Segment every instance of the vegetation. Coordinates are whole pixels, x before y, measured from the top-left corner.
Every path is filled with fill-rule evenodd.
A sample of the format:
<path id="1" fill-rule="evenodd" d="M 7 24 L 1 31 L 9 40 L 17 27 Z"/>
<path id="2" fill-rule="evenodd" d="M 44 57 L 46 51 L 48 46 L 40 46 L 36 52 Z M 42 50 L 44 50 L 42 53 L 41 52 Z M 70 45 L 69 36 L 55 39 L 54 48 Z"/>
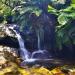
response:
<path id="1" fill-rule="evenodd" d="M 20 30 L 24 35 L 25 33 L 26 37 L 24 37 L 27 41 L 28 39 L 31 46 L 33 43 L 33 41 L 35 45 L 35 42 L 31 39 L 34 37 L 36 37 L 39 31 L 40 33 L 40 39 L 44 40 L 44 32 L 48 30 L 48 32 L 50 31 L 49 27 L 48 25 L 51 24 L 51 30 L 52 28 L 54 32 L 55 30 L 55 34 L 53 31 L 52 35 L 56 35 L 55 36 L 55 40 L 52 41 L 56 41 L 56 43 L 51 42 L 52 46 L 54 44 L 53 48 L 55 45 L 55 50 L 63 52 L 62 51 L 63 49 L 68 52 L 73 53 L 75 53 L 74 49 L 75 47 L 75 0 L 0 0 L 0 23 L 5 25 L 6 23 L 8 24 L 15 23 L 20 26 Z M 75 75 L 75 71 L 73 72 L 72 70 L 68 69 L 67 73 L 63 72 L 65 71 L 61 69 L 63 68 L 64 69 L 63 67 L 58 67 L 54 69 L 49 71 L 49 70 L 43 67 L 35 67 L 29 68 L 26 66 L 25 68 L 21 68 L 20 65 L 17 65 L 11 61 L 10 60 L 9 58 L 9 62 L 5 64 L 2 64 L 0 67 L 4 65 L 5 65 L 5 67 L 1 69 L 0 74 L 1 75 L 31 75 L 29 74 L 36 75 L 64 75 L 66 74 L 71 75 L 71 74 Z M 45 21 L 50 23 L 47 23 L 47 25 L 45 25 L 44 22 Z M 3 34 L 2 38 L 3 37 L 6 35 L 4 34 L 0 32 L 2 36 L 2 34 Z M 33 33 L 33 37 L 31 38 L 30 35 L 31 37 Z M 21 61 L 22 60 L 19 60 L 19 64 Z M 45 33 L 46 35 L 50 33 L 48 33 Z M 50 38 L 54 39 L 53 38 L 54 36 Z M 34 35 L 36 32 L 36 36 Z M 10 53 L 9 55 L 12 57 Z M 17 57 L 15 60 L 17 61 Z M 51 45 L 48 45 L 49 43 L 47 45 L 49 46 Z M 30 47 L 29 44 L 28 47 Z M 45 31 L 42 30 L 44 29 Z M 11 37 L 10 38 L 12 41 Z M 7 54 L 9 53 L 4 53 Z M 35 38 L 34 40 L 36 40 Z M 54 23 L 55 22 L 57 23 Z M 29 33 L 30 32 L 32 33 Z M 46 37 L 47 39 L 47 36 Z"/>
<path id="2" fill-rule="evenodd" d="M 73 50 L 73 45 L 75 44 L 74 40 L 75 41 L 74 37 L 75 31 L 74 27 L 75 29 L 74 25 L 75 19 L 75 6 L 74 2 L 75 4 L 74 0 L 71 0 L 71 1 L 70 5 L 63 9 L 63 8 L 59 10 L 58 10 L 54 8 L 49 5 L 48 6 L 48 11 L 49 13 L 53 13 L 53 14 L 57 15 L 57 19 L 58 23 L 56 27 L 56 39 L 57 43 L 56 41 L 57 44 L 55 45 L 59 46 L 60 51 L 62 48 L 62 46 L 63 44 L 67 46 L 71 46 L 68 48 L 72 48 L 70 49 Z M 67 1 L 68 1 L 69 0 L 67 0 Z M 60 6 L 59 5 L 59 7 L 60 7 Z M 59 41 L 59 42 L 58 43 L 58 41 Z"/>
<path id="3" fill-rule="evenodd" d="M 75 4 L 74 0 L 66 0 L 66 3 L 65 0 L 62 1 L 62 2 L 59 0 L 58 1 L 56 0 L 50 1 L 52 0 L 37 0 L 39 1 L 33 0 L 0 0 L 0 6 L 1 4 L 0 11 L 0 16 L 1 14 L 0 19 L 0 21 L 2 21 L 4 17 L 4 20 L 5 18 L 4 23 L 6 23 L 7 16 L 11 16 L 13 17 L 12 21 L 14 22 L 12 23 L 18 23 L 16 24 L 20 25 L 20 31 L 24 31 L 24 27 L 26 29 L 25 27 L 29 27 L 28 29 L 30 30 L 32 25 L 31 24 L 30 20 L 31 18 L 31 14 L 34 13 L 35 13 L 37 17 L 40 16 L 41 13 L 44 12 L 47 14 L 51 13 L 57 16 L 58 24 L 56 26 L 56 44 L 57 42 L 56 46 L 60 48 L 58 49 L 62 49 L 62 44 L 63 44 L 67 45 L 65 44 L 72 46 L 74 43 L 75 45 L 74 32 L 75 32 L 74 28 L 75 12 L 75 6 L 74 2 Z M 47 9 L 48 7 L 48 11 Z"/>

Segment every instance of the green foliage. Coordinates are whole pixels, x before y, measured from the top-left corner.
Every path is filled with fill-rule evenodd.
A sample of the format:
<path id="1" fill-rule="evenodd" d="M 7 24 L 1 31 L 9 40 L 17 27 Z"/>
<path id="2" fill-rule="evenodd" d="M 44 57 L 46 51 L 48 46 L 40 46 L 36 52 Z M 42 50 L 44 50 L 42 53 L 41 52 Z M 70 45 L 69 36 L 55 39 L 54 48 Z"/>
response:
<path id="1" fill-rule="evenodd" d="M 26 25 L 27 25 L 29 19 L 29 15 L 32 13 L 34 13 L 38 16 L 41 14 L 42 10 L 38 9 L 40 8 L 36 6 L 35 3 L 39 2 L 35 0 L 28 1 L 30 0 L 0 0 L 0 6 L 1 4 L 0 10 L 1 8 L 0 13 L 1 14 L 3 14 L 5 18 L 9 15 L 12 15 L 13 17 L 13 21 L 19 25 L 20 27 L 20 29 L 22 32 L 25 26 Z M 40 0 L 38 1 L 41 2 Z M 44 0 L 41 1 L 43 2 Z M 28 13 L 29 13 L 29 14 L 28 15 Z"/>
<path id="2" fill-rule="evenodd" d="M 72 4 L 75 4 L 75 0 L 72 0 Z"/>
<path id="3" fill-rule="evenodd" d="M 58 17 L 58 20 L 59 24 L 64 25 L 69 21 L 69 20 L 66 14 L 65 13 L 61 13 Z"/>
<path id="4" fill-rule="evenodd" d="M 40 15 L 42 11 L 37 7 L 35 6 L 29 6 L 25 7 L 22 7 L 17 9 L 17 11 L 20 13 L 18 14 L 15 13 L 14 16 L 15 21 L 16 19 L 17 24 L 21 25 L 20 26 L 20 27 L 21 32 L 25 26 L 26 25 L 27 25 L 30 17 L 28 16 L 33 13 L 35 13 L 38 17 Z M 15 9 L 14 12 L 16 11 Z"/>
<path id="5" fill-rule="evenodd" d="M 72 39 L 74 44 L 75 44 L 75 38 L 73 37 L 75 33 L 75 26 L 74 26 L 71 24 L 72 20 L 75 20 L 75 0 L 70 1 L 73 2 L 68 6 L 65 8 L 59 10 L 55 9 L 52 5 L 50 5 L 49 2 L 53 0 L 0 0 L 0 14 L 1 16 L 2 14 L 5 19 L 7 15 L 12 15 L 13 17 L 13 21 L 19 25 L 20 26 L 20 30 L 23 31 L 24 27 L 27 25 L 31 26 L 30 27 L 30 29 L 32 25 L 31 24 L 29 21 L 30 20 L 30 16 L 33 12 L 34 14 L 35 12 L 36 16 L 39 16 L 43 10 L 42 7 L 40 10 L 39 5 L 37 5 L 38 3 L 42 5 L 47 3 L 48 4 L 49 4 L 48 6 L 48 11 L 46 12 L 54 14 L 57 16 L 58 24 L 56 26 L 56 38 L 57 44 L 56 44 L 59 49 L 62 49 L 62 44 L 67 44 L 71 43 L 71 39 Z M 61 3 L 60 0 L 57 0 L 59 1 L 55 0 L 58 1 L 53 3 L 54 4 L 55 4 L 59 2 L 60 3 Z M 44 8 L 46 7 L 45 5 Z"/>
<path id="6" fill-rule="evenodd" d="M 65 45 L 71 44 L 75 44 L 75 37 L 74 39 L 75 31 L 75 27 L 73 23 L 72 25 L 72 21 L 75 20 L 75 5 L 73 0 L 72 1 L 71 5 L 64 9 L 62 9 L 58 10 L 54 8 L 49 5 L 48 6 L 48 12 L 54 14 L 58 16 L 57 18 L 58 22 L 57 26 L 56 27 L 56 44 L 57 42 L 56 46 L 61 50 L 62 48 L 62 44 L 67 44 Z"/>

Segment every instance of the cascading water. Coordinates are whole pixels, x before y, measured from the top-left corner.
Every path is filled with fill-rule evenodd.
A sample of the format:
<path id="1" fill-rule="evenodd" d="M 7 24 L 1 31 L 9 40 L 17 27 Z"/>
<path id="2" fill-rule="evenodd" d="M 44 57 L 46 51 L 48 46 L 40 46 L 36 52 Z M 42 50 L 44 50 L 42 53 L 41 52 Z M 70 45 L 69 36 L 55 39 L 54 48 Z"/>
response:
<path id="1" fill-rule="evenodd" d="M 31 58 L 43 59 L 47 59 L 53 56 L 50 56 L 48 51 L 43 49 L 44 50 L 41 49 L 40 40 L 40 35 L 41 29 L 39 30 L 37 30 L 37 34 L 38 42 L 38 50 L 33 52 Z"/>
<path id="2" fill-rule="evenodd" d="M 33 52 L 33 51 L 31 57 L 30 57 L 30 54 L 28 50 L 25 48 L 25 46 L 24 46 L 24 40 L 22 38 L 19 31 L 19 28 L 17 27 L 17 25 L 11 25 L 6 27 L 5 29 L 6 29 L 6 32 L 7 34 L 10 34 L 10 30 L 12 30 L 16 34 L 16 37 L 18 39 L 19 45 L 20 46 L 20 51 L 19 51 L 20 52 L 20 55 L 23 61 L 22 64 L 25 64 L 25 63 L 33 63 L 42 59 L 41 57 L 44 57 L 47 56 L 47 53 L 46 53 L 47 52 L 46 50 L 42 50 L 40 49 L 40 35 L 38 31 L 38 50 Z M 44 55 L 40 57 L 40 55 Z M 36 54 L 38 57 L 36 57 Z M 52 59 L 49 59 L 49 60 L 52 60 Z M 45 58 L 48 59 L 48 58 Z M 38 58 L 39 57 L 39 58 Z"/>
<path id="3" fill-rule="evenodd" d="M 10 31 L 11 29 L 16 35 L 16 37 L 18 40 L 20 48 L 20 52 L 19 50 L 22 61 L 23 60 L 22 64 L 25 64 L 26 62 L 29 63 L 34 62 L 39 59 L 34 59 L 30 57 L 30 52 L 27 52 L 29 51 L 25 48 L 24 43 L 24 41 L 21 36 L 19 31 L 17 30 L 19 30 L 17 26 L 18 25 L 11 25 L 4 27 L 5 31 L 7 34 L 7 35 L 11 36 L 12 35 Z"/>
<path id="4" fill-rule="evenodd" d="M 23 60 L 25 60 L 29 59 L 29 53 L 27 49 L 26 49 L 24 45 L 24 41 L 20 35 L 19 31 L 17 30 L 16 29 L 17 26 L 15 25 L 7 27 L 6 28 L 6 33 L 7 33 L 11 32 L 8 30 L 10 29 L 15 32 L 17 38 L 19 43 L 20 49 L 20 55 Z M 18 29 L 18 28 L 17 27 L 17 29 Z"/>
<path id="5" fill-rule="evenodd" d="M 36 54 L 45 54 L 43 53 L 47 51 L 45 50 L 41 50 L 41 49 L 40 45 L 41 47 L 40 42 L 40 31 L 38 29 L 37 33 L 38 41 L 38 50 L 33 52 L 31 58 L 34 58 Z"/>
<path id="6" fill-rule="evenodd" d="M 29 53 L 25 47 L 24 46 L 24 42 L 20 35 L 20 33 L 18 33 L 15 31 L 19 44 L 21 52 L 20 50 L 20 54 L 23 60 L 24 60 L 27 59 L 25 60 L 29 59 Z"/>

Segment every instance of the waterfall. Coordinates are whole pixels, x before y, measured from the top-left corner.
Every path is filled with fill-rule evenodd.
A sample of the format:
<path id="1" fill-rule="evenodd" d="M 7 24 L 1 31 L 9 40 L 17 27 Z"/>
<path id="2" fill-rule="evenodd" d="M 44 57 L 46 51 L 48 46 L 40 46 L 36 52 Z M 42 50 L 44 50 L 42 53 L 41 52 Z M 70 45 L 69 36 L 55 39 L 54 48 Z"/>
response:
<path id="1" fill-rule="evenodd" d="M 31 58 L 29 54 L 30 54 L 27 49 L 26 49 L 24 45 L 24 41 L 21 36 L 19 30 L 18 32 L 19 28 L 17 28 L 17 25 L 11 25 L 13 26 L 10 25 L 9 27 L 5 27 L 7 35 L 8 34 L 10 34 L 10 28 L 16 35 L 16 37 L 18 40 L 20 48 L 20 55 L 23 61 L 21 64 L 30 63 L 32 63 L 38 60 L 39 59 L 35 59 Z"/>
<path id="2" fill-rule="evenodd" d="M 19 44 L 21 52 L 20 50 L 20 54 L 23 60 L 24 60 L 27 59 L 25 60 L 29 59 L 29 53 L 25 47 L 24 46 L 24 41 L 20 35 L 20 34 L 15 31 Z"/>
<path id="3" fill-rule="evenodd" d="M 17 40 L 18 38 L 19 46 L 20 46 L 20 55 L 23 60 L 26 60 L 29 59 L 29 53 L 28 50 L 25 48 L 25 46 L 24 46 L 24 40 L 22 38 L 18 30 L 15 30 L 19 28 L 16 28 L 17 27 L 17 25 L 13 25 L 13 26 L 6 27 L 6 33 L 8 34 L 10 32 L 9 29 L 10 29 L 15 32 Z M 15 28 L 16 28 L 16 29 Z"/>
<path id="4" fill-rule="evenodd" d="M 12 25 L 5 27 L 6 30 L 4 31 L 8 34 L 10 34 L 10 30 L 12 30 L 16 35 L 16 37 L 18 40 L 20 48 L 20 52 L 19 50 L 20 54 L 20 55 L 23 61 L 21 64 L 29 63 L 33 63 L 42 59 L 44 60 L 45 58 L 45 60 L 49 59 L 48 56 L 49 56 L 47 50 L 41 50 L 40 43 L 40 32 L 39 30 L 37 35 L 38 39 L 38 50 L 37 50 L 33 52 L 32 53 L 31 57 L 30 58 L 29 52 L 26 48 L 24 44 L 24 41 L 21 36 L 19 30 L 19 28 L 17 28 L 17 25 Z M 37 57 L 36 58 L 36 56 L 37 56 Z M 52 60 L 52 59 L 51 58 L 51 60 Z"/>
<path id="5" fill-rule="evenodd" d="M 45 50 L 41 50 L 40 39 L 40 31 L 38 29 L 37 33 L 38 43 L 38 50 L 33 52 L 31 58 L 35 58 L 33 57 L 37 54 L 41 54 L 39 53 L 43 54 L 47 51 Z"/>
<path id="6" fill-rule="evenodd" d="M 42 49 L 41 48 L 40 45 L 40 32 L 39 31 L 37 32 L 38 36 L 37 34 L 38 40 L 38 50 Z"/>

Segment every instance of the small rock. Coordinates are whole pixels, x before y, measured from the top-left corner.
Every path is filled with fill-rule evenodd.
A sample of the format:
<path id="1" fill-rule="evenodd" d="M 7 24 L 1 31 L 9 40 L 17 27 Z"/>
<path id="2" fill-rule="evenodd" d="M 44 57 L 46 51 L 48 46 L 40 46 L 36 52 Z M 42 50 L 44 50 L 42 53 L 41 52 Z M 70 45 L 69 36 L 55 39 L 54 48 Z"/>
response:
<path id="1" fill-rule="evenodd" d="M 10 47 L 7 47 L 7 51 L 10 52 L 11 52 L 11 51 Z"/>
<path id="2" fill-rule="evenodd" d="M 0 46 L 0 52 L 3 51 L 3 46 Z"/>
<path id="3" fill-rule="evenodd" d="M 0 56 L 0 65 L 5 64 L 7 60 L 2 56 Z"/>
<path id="4" fill-rule="evenodd" d="M 70 75 L 75 75 L 75 70 L 70 70 L 71 71 L 67 73 Z"/>

